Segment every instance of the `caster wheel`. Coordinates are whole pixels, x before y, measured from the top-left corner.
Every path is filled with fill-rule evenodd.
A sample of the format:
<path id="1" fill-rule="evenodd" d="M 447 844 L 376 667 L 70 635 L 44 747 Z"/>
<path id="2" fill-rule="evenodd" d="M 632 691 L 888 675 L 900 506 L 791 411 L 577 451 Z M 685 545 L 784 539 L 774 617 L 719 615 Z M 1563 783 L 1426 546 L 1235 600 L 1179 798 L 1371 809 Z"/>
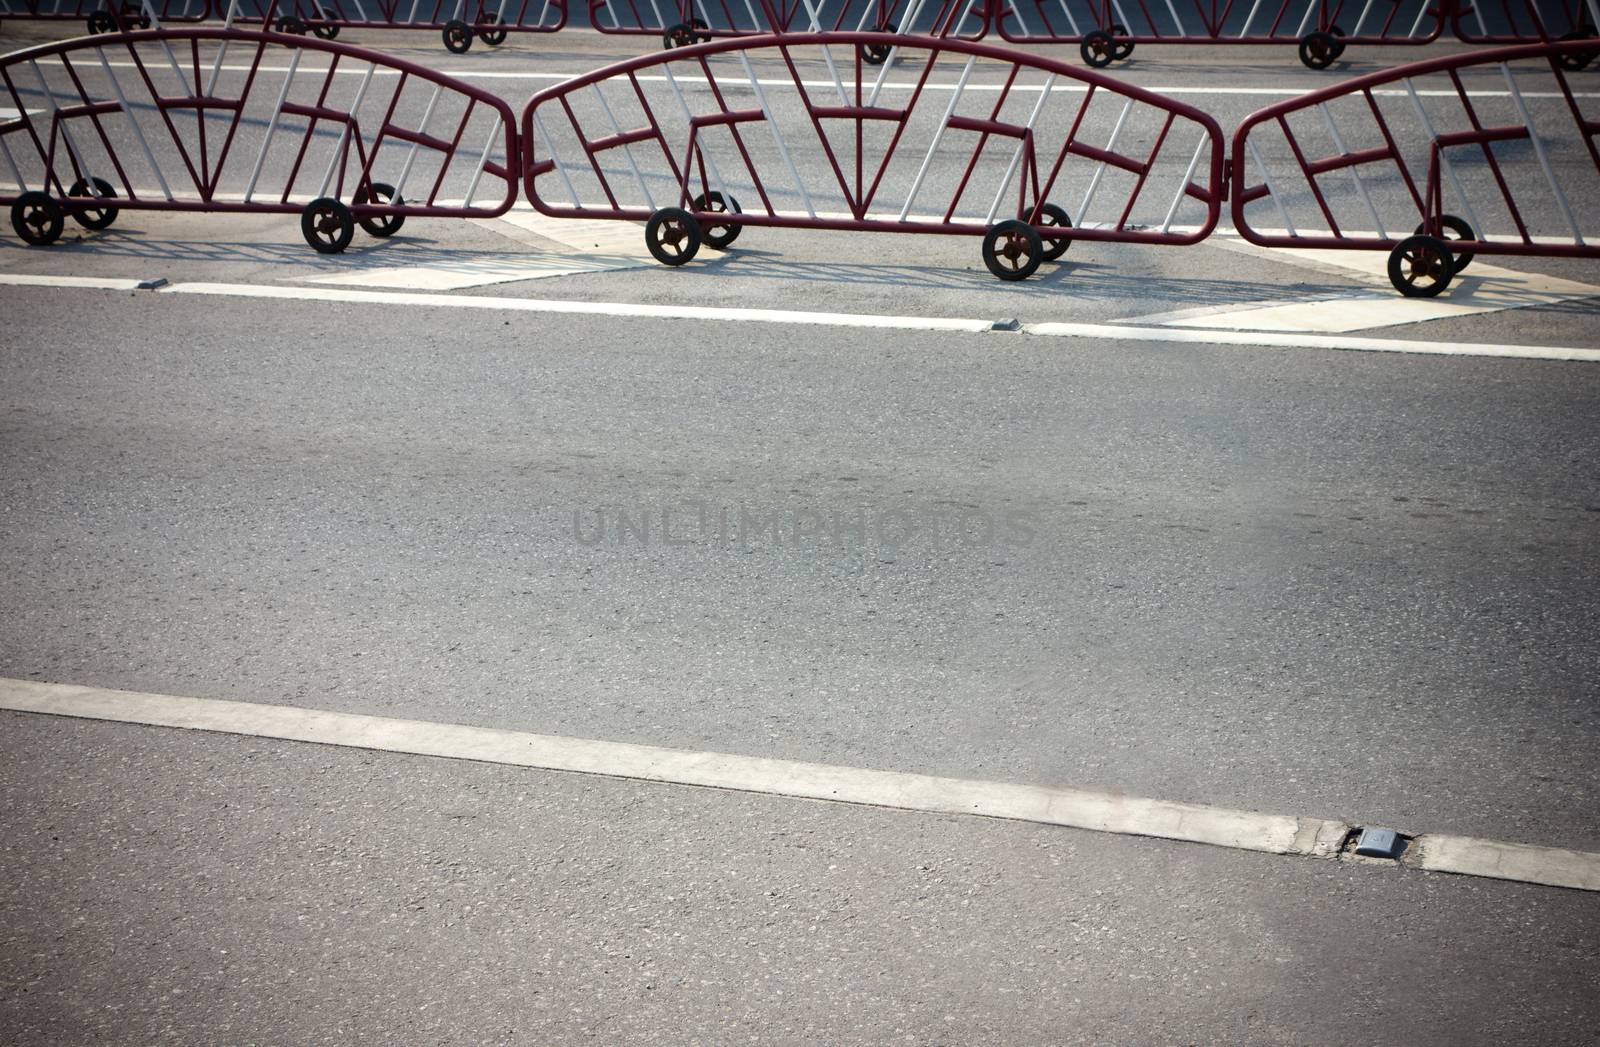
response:
<path id="1" fill-rule="evenodd" d="M 709 43 L 713 38 L 708 32 L 710 26 L 702 19 L 698 17 L 692 19 L 691 27 L 696 31 L 696 37 L 699 43 Z"/>
<path id="2" fill-rule="evenodd" d="M 340 31 L 340 27 L 336 25 L 321 24 L 312 27 L 311 31 L 316 37 L 326 40 L 332 40 L 338 37 Z"/>
<path id="3" fill-rule="evenodd" d="M 404 223 L 405 215 L 369 215 L 358 220 L 358 224 L 369 234 L 375 237 L 386 238 L 398 232 Z M 354 198 L 354 204 L 376 203 L 398 206 L 404 205 L 403 199 L 398 196 L 393 186 L 380 182 L 372 182 L 369 187 L 358 191 Z"/>
<path id="4" fill-rule="evenodd" d="M 1116 40 L 1113 55 L 1113 60 L 1122 61 L 1130 57 L 1134 50 L 1134 43 Z M 1128 29 L 1120 23 L 1114 23 L 1109 28 L 1109 33 L 1114 39 L 1128 36 Z"/>
<path id="5" fill-rule="evenodd" d="M 472 40 L 472 30 L 464 21 L 453 19 L 446 23 L 442 31 L 442 37 L 444 45 L 450 52 L 457 54 L 464 54 L 470 49 Z"/>
<path id="6" fill-rule="evenodd" d="M 1044 203 L 1040 209 L 1038 225 L 1042 228 L 1071 228 L 1072 224 L 1070 217 L 1063 207 L 1051 203 Z M 1054 261 L 1064 255 L 1071 245 L 1071 238 L 1065 237 L 1046 241 L 1041 237 L 1043 243 L 1042 256 L 1043 261 Z"/>
<path id="7" fill-rule="evenodd" d="M 863 45 L 858 45 L 858 55 L 865 64 L 875 66 L 881 65 L 889 59 L 893 49 L 892 45 L 888 43 L 871 43 Z M 891 22 L 887 22 L 876 31 L 892 35 L 898 32 L 897 26 Z"/>
<path id="8" fill-rule="evenodd" d="M 1588 53 L 1567 53 L 1559 55 L 1557 61 L 1561 68 L 1568 71 L 1580 71 L 1586 68 L 1592 61 L 1594 57 L 1594 52 Z M 1592 38 L 1595 34 L 1593 27 L 1588 26 L 1562 35 L 1560 41 L 1584 40 Z"/>
<path id="9" fill-rule="evenodd" d="M 1105 68 L 1115 59 L 1118 47 L 1111 35 L 1103 30 L 1095 30 L 1087 34 L 1080 43 L 1080 54 L 1085 64 L 1093 68 Z"/>
<path id="10" fill-rule="evenodd" d="M 19 237 L 30 245 L 43 246 L 53 243 L 61 236 L 64 226 L 64 213 L 61 205 L 45 193 L 38 191 L 30 191 L 22 194 L 13 204 L 11 211 L 11 222 Z"/>
<path id="11" fill-rule="evenodd" d="M 307 31 L 307 26 L 300 20 L 292 16 L 287 16 L 277 19 L 276 28 L 279 33 L 290 35 L 304 35 Z"/>
<path id="12" fill-rule="evenodd" d="M 990 228 L 983 241 L 982 251 L 985 264 L 992 273 L 1001 280 L 1010 281 L 1024 280 L 1035 272 L 1043 260 L 1043 249 L 1041 237 L 1032 227 L 1020 220 L 1004 220 Z"/>
<path id="13" fill-rule="evenodd" d="M 1439 217 L 1440 237 L 1448 246 L 1454 241 L 1474 241 L 1476 237 L 1470 225 L 1462 219 L 1454 215 L 1444 214 Z M 1470 250 L 1462 251 L 1451 246 L 1452 254 L 1454 258 L 1453 275 L 1458 274 L 1466 268 L 1476 255 Z M 1415 228 L 1414 234 L 1424 234 L 1427 230 L 1428 222 L 1422 222 Z"/>
<path id="14" fill-rule="evenodd" d="M 89 15 L 87 19 L 87 30 L 90 35 L 98 35 L 118 32 L 120 28 L 117 20 L 110 12 L 103 10 L 97 10 Z"/>
<path id="15" fill-rule="evenodd" d="M 480 39 L 488 46 L 497 47 L 504 43 L 507 37 L 507 30 L 501 27 L 499 16 L 493 13 L 485 13 L 478 24 L 477 33 Z"/>
<path id="16" fill-rule="evenodd" d="M 677 23 L 667 28 L 663 33 L 663 44 L 666 49 L 672 49 L 689 46 L 696 42 L 696 35 L 691 26 L 683 23 Z"/>
<path id="17" fill-rule="evenodd" d="M 1435 297 L 1448 287 L 1455 273 L 1454 261 L 1451 252 L 1443 240 L 1427 235 L 1414 235 L 1402 241 L 1391 251 L 1388 262 L 1388 274 L 1394 287 L 1405 297 Z"/>
<path id="18" fill-rule="evenodd" d="M 699 225 L 691 214 L 678 208 L 663 208 L 654 212 L 647 223 L 645 231 L 647 247 L 651 254 L 663 264 L 674 267 L 683 265 L 692 259 L 698 251 L 701 241 Z"/>
<path id="19" fill-rule="evenodd" d="M 696 196 L 691 205 L 693 211 L 699 213 L 741 213 L 741 209 L 736 199 L 730 195 L 726 196 L 718 191 L 712 191 L 708 193 Z M 707 246 L 719 250 L 725 250 L 739 237 L 743 227 L 738 224 L 709 224 L 701 226 L 701 239 Z"/>
<path id="20" fill-rule="evenodd" d="M 303 209 L 301 219 L 302 233 L 308 244 L 318 252 L 326 254 L 340 253 L 349 245 L 353 237 L 355 224 L 349 209 L 338 200 L 324 197 L 314 200 Z"/>
<path id="21" fill-rule="evenodd" d="M 1309 34 L 1301 40 L 1298 47 L 1299 57 L 1302 63 L 1308 68 L 1319 70 L 1328 68 L 1341 54 L 1344 46 L 1329 33 L 1318 31 Z"/>
<path id="22" fill-rule="evenodd" d="M 93 230 L 102 230 L 112 225 L 120 213 L 116 207 L 105 206 L 92 209 L 77 209 L 72 211 L 71 215 L 75 221 L 84 227 Z M 68 188 L 68 198 L 88 197 L 111 199 L 116 197 L 113 187 L 104 179 L 96 177 L 87 180 L 79 179 Z"/>

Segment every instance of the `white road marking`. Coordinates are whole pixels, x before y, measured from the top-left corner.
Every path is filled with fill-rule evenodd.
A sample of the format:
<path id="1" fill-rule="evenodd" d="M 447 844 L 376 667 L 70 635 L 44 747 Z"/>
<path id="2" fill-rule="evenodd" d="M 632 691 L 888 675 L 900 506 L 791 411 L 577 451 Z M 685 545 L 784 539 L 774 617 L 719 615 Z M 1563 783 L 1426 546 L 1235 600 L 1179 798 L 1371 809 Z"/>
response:
<path id="1" fill-rule="evenodd" d="M 1171 95 L 1227 95 L 1289 97 L 1305 93 L 1304 88 L 1207 87 L 1172 85 L 1147 88 L 1153 92 Z M 441 74 L 464 79 L 536 80 L 562 82 L 590 74 L 594 70 L 588 68 L 574 72 L 492 71 L 477 69 L 438 70 Z M 1503 90 L 1478 90 L 1469 88 L 1467 94 L 1473 98 L 1510 98 L 1511 92 Z M 1058 84 L 1051 88 L 1051 94 L 1085 93 L 1087 85 L 1077 83 Z M 911 91 L 920 85 L 914 80 L 885 82 L 880 90 Z M 952 91 L 958 89 L 958 83 L 931 81 L 921 85 L 923 91 Z M 1417 90 L 1418 97 L 1458 98 L 1454 89 Z M 1561 100 L 1567 97 L 1559 92 L 1524 92 L 1520 96 L 1527 99 Z M 779 78 L 756 78 L 759 86 L 794 86 L 793 78 Z M 997 84 L 968 84 L 963 91 L 1000 92 L 1006 85 Z M 805 88 L 834 88 L 834 80 L 800 80 Z M 1010 93 L 1030 93 L 1042 90 L 1042 85 L 1013 84 Z M 335 69 L 335 76 L 367 75 L 365 67 Z M 1372 92 L 1377 97 L 1408 97 L 1407 91 L 1379 89 Z M 708 81 L 703 77 L 677 76 L 679 84 L 705 85 Z M 290 67 L 261 65 L 256 73 L 287 73 Z M 636 78 L 642 83 L 666 83 L 666 76 L 641 75 Z M 390 68 L 376 68 L 372 74 L 378 76 L 397 76 L 401 71 Z M 301 66 L 299 71 L 306 74 L 327 73 L 327 67 Z M 232 72 L 250 72 L 250 65 L 224 65 L 220 69 Z M 140 69 L 134 62 L 109 62 L 112 68 Z M 1573 97 L 1579 99 L 1600 98 L 1600 92 L 1574 92 Z M 40 64 L 60 64 L 58 59 L 43 59 Z"/>
<path id="2" fill-rule="evenodd" d="M 358 270 L 340 275 L 310 278 L 306 282 L 332 286 L 393 288 L 421 291 L 448 291 L 488 285 L 638 267 L 646 263 L 638 258 L 600 255 L 588 256 L 551 254 L 515 256 L 494 255 L 480 264 L 464 265 L 389 267 Z"/>
<path id="3" fill-rule="evenodd" d="M 763 323 L 968 333 L 1014 330 L 996 320 L 697 306 L 685 306 L 536 299 L 345 288 L 195 282 L 161 286 L 159 293 L 243 297 L 297 301 L 317 301 L 637 318 Z M 1027 335 L 1098 340 L 1306 349 L 1321 349 L 1586 362 L 1600 362 L 1600 349 L 1573 347 L 1425 341 L 1273 332 L 1240 332 L 1113 324 L 1038 322 L 1014 328 Z M 141 285 L 138 281 L 0 274 L 0 284 L 128 290 Z"/>
<path id="4" fill-rule="evenodd" d="M 930 813 L 988 817 L 1116 834 L 1162 838 L 1265 853 L 1328 858 L 1337 856 L 1352 827 L 1340 820 L 1271 814 L 1074 789 L 955 778 L 669 748 L 357 714 L 0 678 L 0 709 L 435 757 Z M 1600 854 L 1427 834 L 1416 837 L 1408 863 L 1426 868 L 1600 892 Z"/>
<path id="5" fill-rule="evenodd" d="M 595 252 L 617 256 L 630 256 L 654 264 L 646 246 L 642 223 L 608 220 L 551 218 L 530 208 L 516 208 L 495 220 L 479 220 L 481 224 L 488 226 L 490 221 L 508 224 L 545 240 L 552 241 L 579 252 Z"/>
<path id="6" fill-rule="evenodd" d="M 1475 261 L 1436 298 L 1402 298 L 1393 291 L 1387 276 L 1388 252 L 1377 251 L 1258 247 L 1244 241 L 1219 241 L 1217 246 L 1344 277 L 1354 276 L 1380 290 L 1340 294 L 1329 298 L 1241 303 L 1143 315 L 1119 321 L 1123 323 L 1232 330 L 1336 333 L 1545 305 L 1600 296 L 1600 287 L 1541 274 L 1523 273 Z"/>
<path id="7" fill-rule="evenodd" d="M 0 274 L 0 285 L 113 290 L 136 290 L 149 283 L 148 280 L 88 277 L 38 275 L 30 274 Z"/>
<path id="8" fill-rule="evenodd" d="M 476 296 L 197 282 L 175 284 L 160 290 L 165 294 L 196 294 L 293 300 L 500 310 L 542 313 L 596 315 L 624 318 L 648 318 L 733 321 L 932 331 L 973 332 L 993 330 L 994 322 L 987 320 L 717 307 L 695 305 L 674 306 Z"/>
<path id="9" fill-rule="evenodd" d="M 1160 327 L 1139 327 L 1103 324 L 1043 322 L 1023 325 L 1022 332 L 1033 335 L 1119 341 L 1180 343 L 1207 345 L 1340 350 L 1460 356 L 1471 356 L 1600 363 L 1600 349 L 1570 347 L 1443 342 L 1278 332 L 1231 332 Z"/>

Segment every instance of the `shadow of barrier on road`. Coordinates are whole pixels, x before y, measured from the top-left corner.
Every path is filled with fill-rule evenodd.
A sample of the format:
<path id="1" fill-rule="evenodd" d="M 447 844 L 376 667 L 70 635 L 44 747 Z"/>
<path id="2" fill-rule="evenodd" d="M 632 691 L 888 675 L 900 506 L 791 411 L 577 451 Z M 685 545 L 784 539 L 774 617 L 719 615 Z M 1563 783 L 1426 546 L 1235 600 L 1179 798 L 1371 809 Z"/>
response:
<path id="1" fill-rule="evenodd" d="M 714 40 L 620 62 L 537 92 L 517 119 L 505 101 L 462 80 L 371 50 L 316 38 L 233 29 L 177 28 L 111 34 L 47 44 L 0 58 L 10 111 L 0 111 L 0 196 L 21 239 L 40 246 L 59 240 L 67 220 L 104 230 L 125 210 L 298 214 L 304 239 L 320 253 L 343 252 L 358 226 L 382 239 L 410 218 L 491 218 L 506 214 L 520 189 L 534 209 L 551 218 L 644 222 L 649 253 L 669 266 L 730 245 L 749 227 L 964 235 L 979 238 L 984 265 L 1001 280 L 1023 280 L 1080 241 L 1179 246 L 1201 243 L 1216 229 L 1225 200 L 1239 233 L 1257 245 L 1328 250 L 1388 250 L 1391 282 L 1405 295 L 1437 295 L 1476 254 L 1600 257 L 1599 212 L 1581 203 L 1600 198 L 1597 93 L 1574 90 L 1570 76 L 1600 54 L 1600 40 L 1534 45 L 1456 54 L 1373 74 L 1268 107 L 1245 119 L 1228 144 L 1214 117 L 1195 107 L 1047 57 L 953 37 L 894 37 L 899 66 L 873 65 L 867 52 L 883 34 L 847 32 Z"/>

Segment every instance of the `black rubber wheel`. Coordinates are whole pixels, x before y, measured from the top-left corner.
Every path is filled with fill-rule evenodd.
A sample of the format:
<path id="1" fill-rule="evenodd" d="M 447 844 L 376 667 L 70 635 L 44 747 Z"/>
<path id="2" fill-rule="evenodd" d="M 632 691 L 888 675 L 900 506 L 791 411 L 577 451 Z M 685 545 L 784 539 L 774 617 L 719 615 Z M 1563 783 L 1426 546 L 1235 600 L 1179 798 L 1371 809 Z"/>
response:
<path id="1" fill-rule="evenodd" d="M 1329 33 L 1318 31 L 1309 34 L 1300 41 L 1298 48 L 1300 61 L 1308 68 L 1319 70 L 1328 68 L 1338 57 L 1342 50 L 1342 45 Z"/>
<path id="2" fill-rule="evenodd" d="M 332 40 L 338 37 L 340 31 L 340 27 L 336 25 L 320 24 L 312 27 L 312 32 L 316 37 L 326 40 Z"/>
<path id="3" fill-rule="evenodd" d="M 709 26 L 703 19 L 696 17 L 692 19 L 692 27 L 696 32 L 698 42 L 707 43 L 713 39 L 709 32 Z"/>
<path id="4" fill-rule="evenodd" d="M 275 29 L 280 33 L 288 35 L 304 35 L 307 31 L 306 25 L 296 17 L 290 16 L 278 18 Z"/>
<path id="5" fill-rule="evenodd" d="M 366 232 L 375 237 L 385 238 L 393 235 L 399 231 L 405 220 L 405 215 L 369 215 L 359 219 L 358 223 Z M 394 187 L 386 183 L 372 182 L 369 187 L 358 191 L 353 199 L 356 204 L 377 203 L 400 206 L 405 202 L 397 195 Z"/>
<path id="6" fill-rule="evenodd" d="M 1580 71 L 1586 68 L 1594 58 L 1594 53 L 1573 53 L 1563 54 L 1557 57 L 1557 61 L 1561 68 L 1568 71 Z M 1594 37 L 1595 33 L 1592 27 L 1587 27 L 1562 34 L 1560 41 L 1586 40 Z"/>
<path id="7" fill-rule="evenodd" d="M 64 212 L 59 203 L 42 191 L 29 191 L 18 197 L 11 208 L 11 222 L 19 237 L 30 245 L 43 246 L 53 243 L 60 237 L 64 228 Z"/>
<path id="8" fill-rule="evenodd" d="M 744 227 L 739 224 L 708 224 L 700 226 L 700 238 L 707 246 L 719 250 L 725 250 L 737 239 Z M 741 213 L 741 209 L 736 199 L 715 190 L 695 197 L 691 205 L 693 211 L 699 213 Z"/>
<path id="9" fill-rule="evenodd" d="M 1041 238 L 1034 228 L 1020 220 L 1010 219 L 996 224 L 990 228 L 983 240 L 982 253 L 987 268 L 999 279 L 1007 281 L 1022 281 L 1035 272 L 1043 260 L 1043 247 Z"/>
<path id="10" fill-rule="evenodd" d="M 1334 56 L 1335 60 L 1339 59 L 1345 52 L 1347 45 L 1342 38 L 1346 35 L 1340 26 L 1335 25 L 1330 28 L 1329 32 L 1335 38 L 1334 43 L 1335 47 Z"/>
<path id="11" fill-rule="evenodd" d="M 1134 50 L 1134 43 L 1117 40 L 1113 56 L 1114 60 L 1121 61 L 1130 57 Z M 1126 27 L 1120 23 L 1113 23 L 1109 28 L 1110 35 L 1114 38 L 1125 37 L 1129 35 Z"/>
<path id="12" fill-rule="evenodd" d="M 86 228 L 93 230 L 102 230 L 112 225 L 120 213 L 116 207 L 105 206 L 92 209 L 80 210 L 72 210 L 71 215 L 76 222 Z M 109 199 L 116 197 L 113 187 L 104 179 L 94 177 L 90 179 L 78 179 L 68 190 L 68 198 L 89 197 Z"/>
<path id="13" fill-rule="evenodd" d="M 87 30 L 90 35 L 98 35 L 118 32 L 120 28 L 118 21 L 109 11 L 97 10 L 89 15 L 87 19 Z"/>
<path id="14" fill-rule="evenodd" d="M 696 36 L 693 29 L 689 25 L 682 23 L 677 23 L 668 27 L 663 33 L 663 44 L 666 49 L 672 49 L 689 46 L 696 42 Z"/>
<path id="15" fill-rule="evenodd" d="M 1451 214 L 1444 214 L 1439 217 L 1442 238 L 1448 245 L 1455 241 L 1474 241 L 1476 237 L 1471 227 L 1465 220 Z M 1452 246 L 1452 253 L 1454 257 L 1453 275 L 1462 272 L 1476 256 L 1472 251 L 1459 251 Z M 1415 234 L 1425 234 L 1427 227 L 1427 222 L 1419 224 L 1414 231 Z"/>
<path id="16" fill-rule="evenodd" d="M 1039 227 L 1044 228 L 1056 227 L 1071 228 L 1072 224 L 1070 217 L 1064 209 L 1052 203 L 1046 203 L 1041 206 L 1039 216 Z M 1041 237 L 1043 245 L 1042 256 L 1043 261 L 1053 261 L 1064 255 L 1071 245 L 1071 239 L 1066 237 L 1052 240 L 1045 240 Z"/>
<path id="17" fill-rule="evenodd" d="M 442 37 L 445 47 L 451 52 L 457 54 L 464 54 L 470 49 L 473 35 L 472 30 L 464 21 L 453 19 L 446 23 L 442 31 Z"/>
<path id="18" fill-rule="evenodd" d="M 1388 274 L 1394 287 L 1405 297 L 1434 297 L 1446 289 L 1453 278 L 1455 270 L 1452 254 L 1443 240 L 1427 235 L 1414 235 L 1402 241 L 1391 251 L 1388 262 Z"/>
<path id="19" fill-rule="evenodd" d="M 507 37 L 507 30 L 501 26 L 499 16 L 494 13 L 485 13 L 479 21 L 477 29 L 477 35 L 487 46 L 497 47 L 504 43 Z"/>
<path id="20" fill-rule="evenodd" d="M 675 267 L 683 265 L 693 259 L 699 248 L 701 241 L 699 225 L 691 214 L 679 208 L 663 208 L 654 212 L 647 222 L 645 232 L 648 250 L 662 264 Z"/>
<path id="21" fill-rule="evenodd" d="M 866 64 L 874 66 L 881 65 L 889 59 L 893 49 L 892 43 L 875 43 L 858 45 L 857 51 L 862 61 Z M 876 31 L 892 35 L 899 33 L 897 26 L 894 22 L 886 22 L 883 26 L 879 27 Z"/>
<path id="22" fill-rule="evenodd" d="M 323 197 L 312 201 L 302 210 L 301 223 L 302 233 L 307 242 L 319 253 L 330 254 L 342 252 L 353 239 L 355 224 L 350 211 L 345 205 L 336 199 Z"/>
<path id="23" fill-rule="evenodd" d="M 1080 43 L 1080 54 L 1085 64 L 1093 68 L 1103 68 L 1109 65 L 1116 56 L 1117 46 L 1110 34 L 1102 30 L 1095 30 L 1087 34 Z"/>

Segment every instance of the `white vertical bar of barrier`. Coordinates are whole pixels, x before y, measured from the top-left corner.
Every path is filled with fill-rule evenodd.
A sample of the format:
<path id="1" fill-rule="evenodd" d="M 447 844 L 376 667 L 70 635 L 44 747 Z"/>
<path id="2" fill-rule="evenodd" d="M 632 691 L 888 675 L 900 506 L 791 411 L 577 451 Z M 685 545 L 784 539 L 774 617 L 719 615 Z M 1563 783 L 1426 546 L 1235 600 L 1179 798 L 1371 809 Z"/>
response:
<path id="1" fill-rule="evenodd" d="M 985 225 L 993 224 L 1002 201 L 1007 193 L 1020 161 L 1024 147 L 1024 141 L 1019 139 L 994 200 L 985 218 Z M 1029 115 L 1025 126 L 1029 131 L 1034 127 L 1056 79 L 1058 74 L 1051 73 L 1041 89 L 1039 99 Z"/>
<path id="2" fill-rule="evenodd" d="M 631 152 L 631 147 L 624 143 L 622 151 L 648 207 L 653 211 L 657 208 L 648 186 Z M 623 131 L 601 89 L 599 83 L 591 83 L 589 87 L 599 101 L 600 105 L 615 133 L 620 136 Z"/>
<path id="3" fill-rule="evenodd" d="M 570 179 L 557 153 L 552 139 L 536 111 L 532 119 L 539 137 L 543 140 L 548 151 L 554 168 L 560 177 L 571 199 L 574 208 L 581 210 L 582 206 L 574 185 Z"/>
<path id="4" fill-rule="evenodd" d="M 363 78 L 353 101 L 348 110 L 348 119 L 342 124 L 339 137 L 332 154 L 318 193 L 319 197 L 325 196 L 332 179 L 335 169 L 344 155 L 352 124 L 357 120 L 357 113 L 376 69 L 376 64 L 368 66 L 367 72 Z"/>
<path id="5" fill-rule="evenodd" d="M 267 127 L 255 166 L 248 181 L 244 196 L 244 202 L 250 202 L 278 123 L 291 84 L 294 78 L 301 55 L 297 49 L 293 54 L 271 118 Z"/>
<path id="6" fill-rule="evenodd" d="M 948 106 L 925 155 L 899 214 L 898 221 L 902 222 L 906 221 L 933 158 L 964 91 L 966 85 L 974 67 L 976 56 L 972 55 L 968 59 L 952 92 Z"/>
<path id="7" fill-rule="evenodd" d="M 1365 204 L 1380 239 L 1388 239 L 1386 231 L 1364 183 L 1359 174 L 1357 165 L 1351 164 L 1348 168 L 1357 189 Z M 1325 103 L 1319 103 L 1317 107 L 1321 113 L 1336 149 L 1341 154 L 1348 153 L 1347 148 L 1333 118 L 1332 114 Z"/>
<path id="8" fill-rule="evenodd" d="M 97 55 L 114 93 L 124 114 L 128 119 L 147 161 L 161 186 L 165 200 L 172 201 L 174 197 L 167 181 L 157 161 L 140 124 L 128 103 L 120 83 L 113 69 L 106 58 L 103 49 L 97 48 Z"/>
<path id="9" fill-rule="evenodd" d="M 401 197 L 420 147 L 420 143 L 413 142 L 404 162 L 396 184 L 396 195 Z M 442 84 L 435 83 L 433 92 L 426 107 L 416 132 L 419 137 L 426 135 L 428 125 L 434 112 L 442 90 Z"/>
<path id="10" fill-rule="evenodd" d="M 810 196 L 790 155 L 758 80 L 754 75 L 745 51 L 740 50 L 738 54 L 747 78 L 754 89 L 756 98 L 786 166 L 801 196 L 807 211 L 811 218 L 815 219 L 817 214 Z"/>
<path id="11" fill-rule="evenodd" d="M 1475 231 L 1481 231 L 1481 225 L 1452 164 L 1441 148 L 1439 155 L 1441 171 L 1449 181 L 1463 209 L 1466 213 L 1465 217 Z M 1430 143 L 1437 140 L 1438 135 L 1424 107 L 1411 79 L 1407 78 L 1404 82 L 1413 108 L 1429 137 Z"/>
<path id="12" fill-rule="evenodd" d="M 1107 164 L 1102 160 L 1097 166 L 1091 178 L 1078 214 L 1074 221 L 1075 225 L 1082 226 Z M 1106 152 L 1114 152 L 1117 141 L 1120 136 L 1133 103 L 1133 98 L 1127 99 L 1114 127 L 1105 149 Z"/>
<path id="13" fill-rule="evenodd" d="M 1202 131 L 1195 150 L 1164 219 L 1161 229 L 1162 234 L 1168 233 L 1196 169 L 1203 150 L 1207 142 L 1207 135 Z"/>
<path id="14" fill-rule="evenodd" d="M 1276 191 L 1268 168 L 1260 154 L 1253 139 L 1246 137 L 1246 144 L 1252 158 L 1257 166 L 1261 171 L 1264 183 L 1289 236 L 1294 238 L 1298 235 L 1286 209 Z"/>
<path id="15" fill-rule="evenodd" d="M 1535 126 L 1531 115 L 1506 63 L 1500 63 L 1500 68 L 1510 91 L 1515 106 L 1527 130 L 1537 158 L 1558 205 L 1572 233 L 1574 242 L 1581 247 L 1585 244 L 1580 228 L 1571 209 L 1565 194 L 1555 176 L 1542 140 Z"/>

